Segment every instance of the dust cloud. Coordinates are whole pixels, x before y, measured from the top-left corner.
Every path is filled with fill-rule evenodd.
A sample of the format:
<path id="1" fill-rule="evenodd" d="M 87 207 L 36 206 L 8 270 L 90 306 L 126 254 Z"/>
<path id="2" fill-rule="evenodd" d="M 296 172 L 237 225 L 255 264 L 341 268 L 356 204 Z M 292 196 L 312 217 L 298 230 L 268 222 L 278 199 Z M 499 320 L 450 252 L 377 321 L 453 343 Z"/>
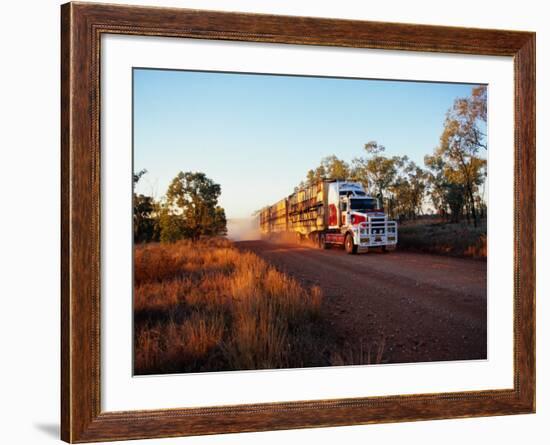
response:
<path id="1" fill-rule="evenodd" d="M 228 219 L 227 224 L 227 237 L 231 240 L 235 241 L 256 240 L 260 240 L 259 219 L 256 215 L 255 217 L 241 218 L 232 218 Z"/>

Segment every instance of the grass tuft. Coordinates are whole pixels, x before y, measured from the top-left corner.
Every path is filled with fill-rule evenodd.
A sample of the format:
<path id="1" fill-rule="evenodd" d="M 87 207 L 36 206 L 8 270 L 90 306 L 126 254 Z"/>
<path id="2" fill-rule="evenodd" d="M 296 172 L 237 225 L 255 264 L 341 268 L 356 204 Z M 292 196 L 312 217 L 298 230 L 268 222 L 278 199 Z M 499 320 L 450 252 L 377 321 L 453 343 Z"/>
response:
<path id="1" fill-rule="evenodd" d="M 134 322 L 135 374 L 144 374 L 321 366 L 330 364 L 329 340 L 320 323 L 320 312 L 323 296 L 320 287 L 304 288 L 294 279 L 278 271 L 256 255 L 235 249 L 228 240 L 210 239 L 197 242 L 181 241 L 174 244 L 151 244 L 135 246 Z"/>

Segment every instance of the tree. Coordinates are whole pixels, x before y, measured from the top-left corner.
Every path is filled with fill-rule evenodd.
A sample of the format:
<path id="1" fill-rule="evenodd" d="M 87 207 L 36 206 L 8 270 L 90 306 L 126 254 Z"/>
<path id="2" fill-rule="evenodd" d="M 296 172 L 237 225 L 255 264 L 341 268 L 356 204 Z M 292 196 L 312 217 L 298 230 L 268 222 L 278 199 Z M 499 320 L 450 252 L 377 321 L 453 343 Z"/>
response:
<path id="1" fill-rule="evenodd" d="M 214 210 L 214 218 L 211 226 L 209 235 L 220 236 L 227 236 L 227 221 L 224 208 L 217 206 Z"/>
<path id="2" fill-rule="evenodd" d="M 447 217 L 449 205 L 447 198 L 447 189 L 449 184 L 445 175 L 444 163 L 442 158 L 434 155 L 433 156 L 427 155 L 424 158 L 424 163 L 428 169 L 427 174 L 428 178 L 427 183 L 427 190 L 432 202 L 434 209 L 442 216 Z"/>
<path id="3" fill-rule="evenodd" d="M 330 155 L 321 159 L 320 165 L 314 169 L 310 169 L 307 173 L 305 183 L 303 182 L 297 187 L 311 185 L 323 180 L 345 180 L 349 178 L 351 170 L 348 163 L 334 155 Z"/>
<path id="4" fill-rule="evenodd" d="M 186 229 L 184 220 L 183 220 L 180 215 L 173 214 L 165 205 L 161 208 L 159 221 L 160 229 L 160 239 L 161 243 L 172 243 L 184 238 L 188 237 L 188 233 Z"/>
<path id="5" fill-rule="evenodd" d="M 409 218 L 413 218 L 422 212 L 422 206 L 429 177 L 426 171 L 419 167 L 412 161 L 405 160 L 407 161 L 403 161 L 403 172 L 402 177 L 407 185 L 407 191 L 404 197 L 405 206 Z"/>
<path id="6" fill-rule="evenodd" d="M 345 180 L 349 177 L 350 173 L 350 168 L 348 164 L 334 155 L 323 158 L 321 165 L 321 169 L 326 172 L 326 179 L 337 180 Z"/>
<path id="7" fill-rule="evenodd" d="M 135 193 L 135 190 L 133 193 L 133 232 L 134 242 L 143 242 L 158 241 L 160 235 L 160 231 L 158 213 L 158 206 L 153 197 Z M 148 171 L 144 169 L 139 172 L 133 174 L 133 183 L 134 189 L 139 181 Z"/>
<path id="8" fill-rule="evenodd" d="M 472 89 L 472 96 L 470 102 L 471 103 L 470 108 L 475 117 L 485 123 L 487 122 L 487 87 L 483 85 Z"/>
<path id="9" fill-rule="evenodd" d="M 464 201 L 465 193 L 463 184 L 453 183 L 449 183 L 445 185 L 445 200 L 448 205 L 450 209 L 451 217 L 451 222 L 458 222 L 464 205 Z"/>
<path id="10" fill-rule="evenodd" d="M 201 172 L 181 172 L 171 181 L 166 194 L 166 201 L 160 218 L 161 228 L 161 241 L 171 242 L 181 238 L 189 238 L 196 240 L 203 236 L 217 236 L 226 234 L 226 219 L 224 210 L 218 206 L 218 199 L 221 193 L 221 187 Z"/>
<path id="11" fill-rule="evenodd" d="M 373 195 L 379 198 L 384 206 L 388 202 L 387 191 L 396 178 L 398 168 L 403 158 L 399 157 L 388 158 L 382 154 L 386 148 L 374 141 L 369 141 L 364 147 L 368 157 L 359 157 L 352 160 L 352 177 L 357 181 L 361 182 L 366 189 Z"/>
<path id="12" fill-rule="evenodd" d="M 448 114 L 457 126 L 457 131 L 466 142 L 475 149 L 487 149 L 485 127 L 487 119 L 487 90 L 486 86 L 473 87 L 471 96 L 466 98 L 457 98 Z"/>
<path id="13" fill-rule="evenodd" d="M 477 226 L 479 214 L 486 207 L 479 191 L 485 180 L 486 174 L 486 160 L 480 156 L 480 151 L 485 151 L 487 147 L 485 128 L 487 117 L 487 88 L 483 86 L 472 88 L 472 93 L 470 97 L 456 99 L 447 113 L 439 144 L 434 151 L 434 155 L 425 157 L 425 164 L 430 170 L 430 194 L 434 205 L 441 210 L 450 210 L 453 220 L 457 220 L 464 210 L 467 217 Z M 463 193 L 462 198 L 458 198 L 459 193 Z"/>
<path id="14" fill-rule="evenodd" d="M 450 183 L 462 185 L 466 196 L 466 204 L 475 226 L 477 226 L 477 215 L 475 194 L 479 185 L 483 183 L 485 174 L 486 160 L 478 157 L 478 150 L 486 148 L 485 136 L 477 126 L 478 116 L 487 115 L 479 103 L 482 99 L 460 98 L 455 100 L 453 107 L 448 111 L 439 145 L 435 151 L 435 156 L 440 157 L 445 165 L 445 173 Z"/>
<path id="15" fill-rule="evenodd" d="M 386 199 L 388 213 L 393 217 L 398 218 L 407 218 L 412 219 L 422 212 L 423 202 L 429 179 L 427 172 L 418 166 L 406 156 L 392 158 L 395 169 L 394 180 L 388 185 Z"/>
<path id="16" fill-rule="evenodd" d="M 159 221 L 157 204 L 152 197 L 141 194 L 137 195 L 135 193 L 133 201 L 134 242 L 143 242 L 158 241 L 160 233 Z"/>

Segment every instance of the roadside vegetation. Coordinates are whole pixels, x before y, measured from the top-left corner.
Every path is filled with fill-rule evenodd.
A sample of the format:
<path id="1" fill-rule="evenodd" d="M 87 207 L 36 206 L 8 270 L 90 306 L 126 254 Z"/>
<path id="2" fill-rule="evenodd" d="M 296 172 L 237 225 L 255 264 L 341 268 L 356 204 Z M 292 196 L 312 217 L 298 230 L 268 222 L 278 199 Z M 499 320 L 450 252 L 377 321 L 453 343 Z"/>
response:
<path id="1" fill-rule="evenodd" d="M 137 246 L 135 251 L 134 325 L 135 374 L 144 374 L 302 367 L 342 364 L 366 363 L 367 358 L 351 351 L 343 352 L 335 343 L 321 316 L 322 293 L 319 287 L 304 288 L 295 280 L 281 273 L 254 254 L 237 250 L 229 241 L 222 239 L 204 239 L 198 242 L 182 241 L 171 244 L 152 243 Z M 373 354 L 372 361 L 378 360 Z"/>
<path id="2" fill-rule="evenodd" d="M 133 174 L 133 234 L 135 243 L 160 242 L 168 243 L 183 239 L 197 240 L 202 237 L 223 236 L 227 234 L 227 223 L 224 209 L 218 205 L 218 199 L 221 193 L 221 186 L 201 172 L 179 172 L 171 182 L 165 194 L 158 200 L 146 195 L 135 193 L 135 187 L 148 171 L 144 169 Z"/>
<path id="3" fill-rule="evenodd" d="M 399 227 L 399 249 L 461 257 L 466 257 L 480 259 L 487 259 L 487 242 L 486 219 L 480 220 L 476 227 L 464 221 L 453 223 L 444 221 L 439 218 L 425 218 L 407 223 Z"/>

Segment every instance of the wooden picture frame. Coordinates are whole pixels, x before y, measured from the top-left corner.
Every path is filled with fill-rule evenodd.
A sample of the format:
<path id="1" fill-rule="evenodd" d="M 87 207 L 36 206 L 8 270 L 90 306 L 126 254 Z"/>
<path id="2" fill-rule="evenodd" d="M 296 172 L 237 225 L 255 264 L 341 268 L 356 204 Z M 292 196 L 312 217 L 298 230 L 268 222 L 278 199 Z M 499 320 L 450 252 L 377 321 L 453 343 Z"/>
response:
<path id="1" fill-rule="evenodd" d="M 61 333 L 61 438 L 69 443 L 284 429 L 527 413 L 535 412 L 535 33 L 524 32 L 296 17 L 83 3 L 68 3 L 61 6 L 61 172 L 61 233 Z M 514 331 L 514 389 L 256 404 L 218 407 L 119 412 L 102 412 L 100 401 L 100 180 L 100 38 L 104 33 L 258 42 L 507 56 L 514 57 L 515 83 Z"/>

